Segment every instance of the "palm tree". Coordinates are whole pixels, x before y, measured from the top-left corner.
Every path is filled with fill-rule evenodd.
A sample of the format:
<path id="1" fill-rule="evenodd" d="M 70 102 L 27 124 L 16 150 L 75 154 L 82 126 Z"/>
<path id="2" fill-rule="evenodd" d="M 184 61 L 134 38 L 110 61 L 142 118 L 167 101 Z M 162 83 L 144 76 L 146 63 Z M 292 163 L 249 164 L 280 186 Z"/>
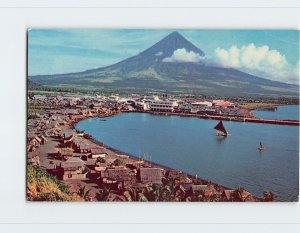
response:
<path id="1" fill-rule="evenodd" d="M 144 195 L 148 200 L 149 201 L 158 202 L 156 201 L 161 201 L 162 186 L 157 184 L 151 184 L 149 185 L 143 189 L 143 193 Z"/>
<path id="2" fill-rule="evenodd" d="M 161 194 L 160 201 L 174 201 L 179 197 L 176 197 L 175 186 L 175 182 L 173 178 L 165 178 L 163 181 L 163 185 Z"/>
<path id="3" fill-rule="evenodd" d="M 210 199 L 211 202 L 221 202 L 222 200 L 221 194 L 215 194 L 211 196 Z"/>
<path id="4" fill-rule="evenodd" d="M 98 192 L 96 194 L 96 196 L 95 196 L 98 201 L 108 201 L 109 196 L 110 192 L 110 189 L 105 187 L 101 187 L 103 188 L 100 188 Z"/>
<path id="5" fill-rule="evenodd" d="M 118 158 L 115 160 L 114 159 L 113 165 L 116 166 L 120 166 L 125 165 L 124 162 L 125 161 Z"/>
<path id="6" fill-rule="evenodd" d="M 100 157 L 98 157 L 96 161 L 96 163 L 105 163 L 106 161 L 104 158 Z"/>
<path id="7" fill-rule="evenodd" d="M 148 200 L 146 196 L 144 195 L 143 191 L 136 188 L 132 188 L 134 187 L 130 188 L 123 193 L 123 194 L 126 198 L 127 200 L 131 202 L 132 201 L 147 202 Z"/>
<path id="8" fill-rule="evenodd" d="M 264 201 L 266 202 L 270 202 L 274 201 L 274 195 L 271 191 L 267 191 L 263 193 L 264 195 Z"/>
<path id="9" fill-rule="evenodd" d="M 204 192 L 202 191 L 196 191 L 190 195 L 185 199 L 192 202 L 201 202 L 205 201 L 204 194 Z"/>
<path id="10" fill-rule="evenodd" d="M 91 197 L 90 194 L 91 189 L 87 190 L 86 191 L 86 186 L 80 186 L 77 192 L 77 196 L 78 195 L 84 199 L 85 201 L 89 201 Z"/>
<path id="11" fill-rule="evenodd" d="M 251 194 L 247 194 L 247 196 L 245 196 L 245 189 L 241 188 L 237 188 L 239 189 L 236 189 L 232 196 L 233 197 L 233 201 L 241 202 L 245 202 L 245 200 L 249 197 L 251 197 Z"/>

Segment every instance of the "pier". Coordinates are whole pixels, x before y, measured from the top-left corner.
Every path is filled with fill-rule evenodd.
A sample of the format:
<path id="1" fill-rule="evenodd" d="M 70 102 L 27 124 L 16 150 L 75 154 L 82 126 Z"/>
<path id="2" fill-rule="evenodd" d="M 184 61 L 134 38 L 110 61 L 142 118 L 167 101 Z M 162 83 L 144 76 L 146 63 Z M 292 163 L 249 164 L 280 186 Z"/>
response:
<path id="1" fill-rule="evenodd" d="M 210 115 L 195 114 L 187 113 L 167 112 L 163 112 L 143 111 L 139 111 L 135 110 L 131 111 L 126 110 L 122 110 L 122 112 L 128 112 L 147 113 L 157 115 L 169 116 L 174 115 L 174 116 L 189 117 L 195 117 L 203 119 L 219 120 L 226 121 L 227 121 L 248 122 L 253 123 L 272 124 L 281 125 L 300 126 L 300 121 L 288 120 L 276 120 L 270 119 L 254 118 L 250 118 L 236 117 L 230 116 Z"/>

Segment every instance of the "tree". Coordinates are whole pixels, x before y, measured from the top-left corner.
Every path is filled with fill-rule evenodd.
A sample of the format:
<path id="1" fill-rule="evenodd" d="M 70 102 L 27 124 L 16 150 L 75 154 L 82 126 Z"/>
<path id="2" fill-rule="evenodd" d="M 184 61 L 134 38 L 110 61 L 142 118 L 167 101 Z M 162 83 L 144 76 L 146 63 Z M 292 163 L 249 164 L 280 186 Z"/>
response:
<path id="1" fill-rule="evenodd" d="M 124 161 L 118 158 L 115 160 L 114 159 L 113 165 L 116 166 L 120 166 L 124 165 Z"/>
<path id="2" fill-rule="evenodd" d="M 100 157 L 98 157 L 96 161 L 97 164 L 98 162 L 101 163 L 105 163 L 106 161 L 104 158 Z"/>
<path id="3" fill-rule="evenodd" d="M 89 201 L 91 198 L 90 193 L 91 189 L 87 190 L 86 191 L 86 186 L 79 186 L 79 188 L 77 192 L 77 196 L 78 195 L 84 199 L 85 201 Z"/>
<path id="4" fill-rule="evenodd" d="M 98 192 L 96 194 L 95 198 L 99 201 L 108 201 L 108 200 L 110 193 L 110 189 L 105 187 L 101 187 L 103 188 L 100 188 Z"/>
<path id="5" fill-rule="evenodd" d="M 148 200 L 146 196 L 144 195 L 143 190 L 140 190 L 136 188 L 130 188 L 124 192 L 123 195 L 126 197 L 127 201 L 131 202 L 134 201 L 143 202 L 147 202 Z"/>
<path id="6" fill-rule="evenodd" d="M 204 201 L 204 192 L 202 191 L 196 191 L 192 193 L 188 198 L 189 201 L 196 202 Z"/>
<path id="7" fill-rule="evenodd" d="M 247 198 L 251 196 L 251 194 L 249 194 L 246 196 L 244 195 L 245 189 L 241 188 L 238 188 L 238 190 L 237 188 L 233 194 L 232 193 L 233 201 L 242 202 L 244 202 Z"/>
<path id="8" fill-rule="evenodd" d="M 264 195 L 264 201 L 266 202 L 270 202 L 274 201 L 274 195 L 271 191 L 267 191 L 263 193 Z"/>
<path id="9" fill-rule="evenodd" d="M 143 193 L 148 200 L 148 201 L 152 201 L 154 202 L 158 201 L 162 201 L 161 195 L 162 191 L 162 186 L 157 184 L 149 184 L 148 186 L 143 189 Z"/>

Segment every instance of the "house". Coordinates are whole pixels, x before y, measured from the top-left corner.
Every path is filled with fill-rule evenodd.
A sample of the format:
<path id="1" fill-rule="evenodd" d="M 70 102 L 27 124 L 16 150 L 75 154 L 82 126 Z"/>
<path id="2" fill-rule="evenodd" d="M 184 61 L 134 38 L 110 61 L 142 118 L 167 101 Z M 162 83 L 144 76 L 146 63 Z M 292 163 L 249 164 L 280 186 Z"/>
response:
<path id="1" fill-rule="evenodd" d="M 37 138 L 39 137 L 35 137 L 29 140 L 29 144 L 35 147 L 39 147 L 41 145 L 41 141 L 38 139 Z"/>
<path id="2" fill-rule="evenodd" d="M 63 136 L 63 140 L 62 140 L 64 144 L 72 142 L 74 138 L 74 135 L 68 135 L 67 137 L 65 133 Z"/>
<path id="3" fill-rule="evenodd" d="M 101 175 L 101 178 L 109 178 L 119 182 L 122 182 L 124 187 L 125 186 L 131 185 L 136 183 L 136 174 L 132 171 L 129 169 L 123 167 L 121 168 L 108 168 L 104 170 L 100 171 Z"/>
<path id="4" fill-rule="evenodd" d="M 151 183 L 162 184 L 163 173 L 163 169 L 159 168 L 149 168 L 143 167 L 138 170 L 138 177 L 141 183 Z"/>
<path id="5" fill-rule="evenodd" d="M 178 184 L 192 184 L 192 180 L 187 176 L 185 175 L 181 175 L 183 176 L 180 176 L 176 178 L 175 179 L 175 183 Z"/>
<path id="6" fill-rule="evenodd" d="M 101 177 L 111 178 L 116 180 L 118 181 L 122 181 L 129 178 L 129 174 L 130 170 L 125 168 L 117 168 L 119 169 L 113 168 L 108 168 L 101 172 Z"/>
<path id="7" fill-rule="evenodd" d="M 32 152 L 36 151 L 36 147 L 33 145 L 28 144 L 27 148 L 27 152 Z"/>
<path id="8" fill-rule="evenodd" d="M 81 138 L 75 138 L 73 142 L 73 147 L 76 152 L 81 153 L 91 153 L 91 149 L 94 148 L 99 148 L 98 145 L 88 140 L 84 140 L 86 139 L 79 137 Z"/>
<path id="9" fill-rule="evenodd" d="M 66 161 L 67 160 L 72 157 L 73 157 L 73 150 L 69 148 L 63 148 L 59 150 L 58 153 L 58 157 L 62 158 L 61 159 Z"/>
<path id="10" fill-rule="evenodd" d="M 255 201 L 255 200 L 252 195 L 248 191 L 241 189 L 239 190 L 224 190 L 221 196 L 223 201 L 234 201 L 247 202 L 251 202 Z"/>
<path id="11" fill-rule="evenodd" d="M 107 154 L 104 148 L 92 148 L 91 150 L 90 148 L 90 153 L 89 157 L 93 159 L 100 158 L 105 158 Z"/>
<path id="12" fill-rule="evenodd" d="M 48 142 L 48 139 L 44 136 L 43 135 L 41 136 L 42 144 L 46 144 L 44 143 Z"/>
<path id="13" fill-rule="evenodd" d="M 94 169 L 96 172 L 100 172 L 100 173 L 105 171 L 106 169 L 107 168 L 105 163 L 96 163 Z"/>
<path id="14" fill-rule="evenodd" d="M 58 179 L 64 180 L 68 180 L 85 179 L 86 177 L 87 172 L 85 167 L 85 163 L 79 158 L 75 157 L 71 157 L 73 158 L 70 158 L 66 161 L 61 163 L 58 170 L 59 170 Z"/>
<path id="15" fill-rule="evenodd" d="M 197 192 L 201 192 L 205 195 L 204 196 L 208 197 L 212 196 L 215 192 L 215 189 L 210 185 L 191 185 L 191 190 L 193 193 Z"/>
<path id="16" fill-rule="evenodd" d="M 100 183 L 101 181 L 102 186 L 104 186 L 113 190 L 118 190 L 122 189 L 122 182 L 116 180 L 112 178 L 104 177 L 105 178 L 100 178 Z"/>
<path id="17" fill-rule="evenodd" d="M 28 153 L 27 158 L 27 164 L 32 165 L 40 166 L 40 159 L 36 152 L 31 152 L 33 153 Z"/>
<path id="18" fill-rule="evenodd" d="M 225 201 L 230 201 L 228 202 L 234 201 L 234 196 L 235 190 L 224 190 L 221 195 L 222 200 Z"/>
<path id="19" fill-rule="evenodd" d="M 168 170 L 166 173 L 166 177 L 175 179 L 177 178 L 181 178 L 179 177 L 185 176 L 182 171 L 175 170 L 171 169 L 172 170 Z"/>

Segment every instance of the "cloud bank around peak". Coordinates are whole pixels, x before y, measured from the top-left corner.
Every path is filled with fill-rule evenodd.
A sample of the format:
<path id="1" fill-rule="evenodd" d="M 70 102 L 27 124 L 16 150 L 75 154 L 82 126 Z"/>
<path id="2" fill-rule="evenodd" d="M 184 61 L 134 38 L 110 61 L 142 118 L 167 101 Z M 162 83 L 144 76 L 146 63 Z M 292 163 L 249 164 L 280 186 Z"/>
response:
<path id="1" fill-rule="evenodd" d="M 172 55 L 171 57 L 167 57 L 162 60 L 164 62 L 185 62 L 198 63 L 204 60 L 205 58 L 199 54 L 192 51 L 188 51 L 184 48 L 180 48 L 176 50 L 175 50 Z"/>
<path id="2" fill-rule="evenodd" d="M 241 47 L 233 46 L 227 50 L 219 47 L 215 49 L 215 58 L 217 63 L 225 67 L 230 67 L 239 69 L 274 80 L 275 81 L 282 81 L 292 83 L 299 83 L 299 61 L 297 66 L 293 67 L 293 66 L 289 64 L 285 56 L 276 50 L 272 50 L 266 45 L 259 47 L 252 43 Z"/>

